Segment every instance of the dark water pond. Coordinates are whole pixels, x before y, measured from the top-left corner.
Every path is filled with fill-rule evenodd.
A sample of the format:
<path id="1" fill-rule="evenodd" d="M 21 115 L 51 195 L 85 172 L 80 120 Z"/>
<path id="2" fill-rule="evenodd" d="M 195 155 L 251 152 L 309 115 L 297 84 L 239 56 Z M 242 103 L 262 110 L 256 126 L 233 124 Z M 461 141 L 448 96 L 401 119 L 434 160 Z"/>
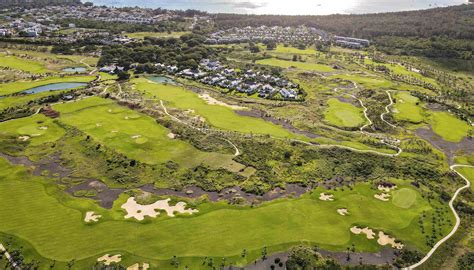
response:
<path id="1" fill-rule="evenodd" d="M 55 91 L 72 89 L 80 87 L 83 87 L 87 85 L 87 83 L 77 82 L 69 82 L 65 83 L 56 83 L 44 85 L 28 89 L 19 93 L 28 94 L 34 94 L 49 91 Z"/>

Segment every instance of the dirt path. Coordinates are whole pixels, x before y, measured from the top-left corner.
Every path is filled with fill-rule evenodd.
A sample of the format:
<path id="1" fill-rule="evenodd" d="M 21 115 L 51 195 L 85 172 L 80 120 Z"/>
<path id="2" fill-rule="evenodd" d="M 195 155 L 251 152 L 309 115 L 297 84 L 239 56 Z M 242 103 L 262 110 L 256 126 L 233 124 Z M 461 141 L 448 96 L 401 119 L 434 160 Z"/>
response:
<path id="1" fill-rule="evenodd" d="M 460 219 L 458 214 L 453 206 L 453 204 L 460 192 L 470 187 L 470 182 L 467 178 L 457 171 L 456 172 L 455 168 L 462 167 L 474 168 L 474 166 L 466 165 L 453 165 L 449 168 L 458 174 L 466 183 L 466 185 L 457 189 L 449 203 L 449 206 L 455 217 L 456 221 L 455 225 L 449 234 L 436 243 L 432 249 L 417 263 L 408 267 L 402 269 L 408 270 L 413 269 L 418 267 L 430 259 L 430 258 L 439 247 L 448 240 L 455 234 L 459 227 L 460 223 Z"/>
<path id="2" fill-rule="evenodd" d="M 207 134 L 208 130 L 207 129 L 194 127 L 194 126 L 170 114 L 169 113 L 162 100 L 160 100 L 160 105 L 162 108 L 165 114 L 170 117 L 175 121 L 185 125 L 201 132 L 205 134 Z M 229 140 L 224 138 L 222 139 L 224 140 L 230 144 L 233 147 L 235 151 L 234 156 L 239 156 L 241 153 L 237 146 Z"/>
<path id="3" fill-rule="evenodd" d="M 0 252 L 5 252 L 4 254 L 5 258 L 9 261 L 10 265 L 16 270 L 21 270 L 21 269 L 17 264 L 12 258 L 11 256 L 4 246 L 0 242 Z"/>
<path id="4" fill-rule="evenodd" d="M 380 117 L 382 121 L 393 128 L 397 128 L 397 126 L 385 120 L 384 117 L 385 115 L 391 113 L 390 108 L 394 103 L 390 93 L 390 90 L 387 90 L 386 92 L 389 98 L 390 102 L 385 108 L 385 110 L 386 112 L 381 114 Z"/>

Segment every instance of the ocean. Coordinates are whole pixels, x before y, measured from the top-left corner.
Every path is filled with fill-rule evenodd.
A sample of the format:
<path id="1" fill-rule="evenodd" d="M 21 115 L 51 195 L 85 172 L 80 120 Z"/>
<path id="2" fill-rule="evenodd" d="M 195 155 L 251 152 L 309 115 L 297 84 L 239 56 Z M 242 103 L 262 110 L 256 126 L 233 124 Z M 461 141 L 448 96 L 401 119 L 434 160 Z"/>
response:
<path id="1" fill-rule="evenodd" d="M 201 10 L 214 13 L 266 14 L 295 15 L 310 15 L 345 14 L 355 14 L 370 13 L 389 12 L 435 8 L 468 3 L 468 0 L 144 0 L 82 0 L 85 1 L 90 1 L 97 5 L 103 5 L 120 7 L 135 6 L 150 8 L 179 9 L 179 10 L 194 9 Z"/>

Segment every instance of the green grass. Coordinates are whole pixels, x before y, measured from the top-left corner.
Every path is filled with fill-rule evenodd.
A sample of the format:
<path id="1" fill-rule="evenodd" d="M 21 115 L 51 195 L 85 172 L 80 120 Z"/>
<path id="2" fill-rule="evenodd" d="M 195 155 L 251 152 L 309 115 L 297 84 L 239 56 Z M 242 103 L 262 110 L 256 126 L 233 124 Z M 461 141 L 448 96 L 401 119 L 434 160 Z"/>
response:
<path id="1" fill-rule="evenodd" d="M 95 79 L 95 76 L 65 76 L 63 77 L 52 77 L 44 79 L 33 81 L 20 81 L 3 84 L 0 85 L 0 95 L 6 95 L 19 92 L 30 89 L 36 87 L 54 83 L 75 82 L 89 82 Z"/>
<path id="2" fill-rule="evenodd" d="M 244 133 L 265 134 L 269 134 L 276 137 L 286 138 L 299 137 L 281 127 L 257 118 L 240 116 L 231 109 L 223 106 L 215 105 L 210 105 L 203 100 L 196 94 L 181 87 L 170 85 L 158 84 L 142 78 L 131 80 L 136 86 L 136 90 L 144 91 L 150 97 L 154 97 L 158 100 L 162 100 L 166 102 L 166 106 L 187 110 L 190 109 L 194 110 L 196 114 L 205 118 L 208 123 L 215 127 L 225 130 L 235 131 Z"/>
<path id="3" fill-rule="evenodd" d="M 267 59 L 259 60 L 255 63 L 262 65 L 264 65 L 275 66 L 285 68 L 289 68 L 293 67 L 298 69 L 311 71 L 326 72 L 330 72 L 334 71 L 334 69 L 328 65 L 312 63 L 308 62 L 302 62 L 290 61 L 282 60 L 274 58 L 269 58 Z"/>
<path id="4" fill-rule="evenodd" d="M 287 54 L 292 54 L 311 55 L 316 54 L 317 52 L 315 49 L 311 48 L 307 48 L 303 50 L 297 49 L 299 48 L 290 47 L 286 47 L 283 45 L 278 45 L 276 49 L 274 50 L 269 51 L 269 52 L 273 52 Z"/>
<path id="5" fill-rule="evenodd" d="M 474 190 L 474 168 L 468 167 L 458 167 L 454 169 L 460 173 L 470 181 L 471 185 L 470 187 L 471 191 Z"/>
<path id="6" fill-rule="evenodd" d="M 432 112 L 428 121 L 429 121 L 434 132 L 443 138 L 444 140 L 452 142 L 459 142 L 468 135 L 468 132 L 473 128 L 467 123 L 459 119 L 452 115 L 447 112 Z"/>
<path id="7" fill-rule="evenodd" d="M 357 83 L 369 89 L 381 89 L 379 88 L 388 89 L 395 87 L 394 83 L 388 80 L 379 77 L 373 76 L 366 76 L 355 74 L 338 74 L 330 77 L 328 78 L 333 79 L 340 79 L 352 81 Z"/>
<path id="8" fill-rule="evenodd" d="M 349 103 L 342 102 L 335 98 L 328 99 L 328 108 L 325 113 L 325 120 L 334 125 L 341 127 L 359 127 L 365 123 L 365 119 L 363 115 L 363 110 Z"/>
<path id="9" fill-rule="evenodd" d="M 417 198 L 417 194 L 414 190 L 407 188 L 402 188 L 404 189 L 397 190 L 392 193 L 393 198 L 392 201 L 393 204 L 401 208 L 409 208 L 416 202 Z"/>
<path id="10" fill-rule="evenodd" d="M 144 39 L 145 37 L 164 38 L 178 38 L 186 34 L 190 34 L 192 32 L 170 32 L 172 33 L 164 32 L 137 32 L 133 33 L 126 33 L 125 35 L 129 37 L 129 38 L 140 39 Z"/>
<path id="11" fill-rule="evenodd" d="M 23 167 L 13 167 L 0 158 L 0 215 L 2 219 L 0 226 L 0 232 L 6 232 L 30 243 L 41 256 L 60 261 L 76 259 L 96 258 L 106 253 L 130 253 L 151 260 L 167 260 L 173 256 L 195 258 L 208 256 L 221 257 L 237 257 L 243 250 L 260 251 L 264 245 L 274 252 L 283 250 L 302 241 L 318 245 L 321 248 L 343 251 L 354 242 L 358 251 L 375 251 L 381 248 L 375 241 L 351 234 L 349 228 L 354 225 L 366 226 L 389 233 L 409 246 L 427 251 L 428 247 L 424 246 L 424 237 L 419 230 L 416 221 L 423 211 L 432 212 L 432 206 L 417 193 L 416 200 L 409 209 L 400 208 L 390 203 L 377 200 L 372 196 L 378 191 L 371 189 L 368 184 L 358 184 L 351 190 L 333 192 L 336 201 L 324 202 L 317 199 L 323 190 L 319 189 L 312 195 L 306 195 L 300 199 L 276 201 L 252 208 L 205 203 L 198 206 L 200 212 L 192 216 L 180 216 L 173 218 L 163 216 L 141 223 L 123 220 L 123 212 L 119 207 L 128 198 L 122 195 L 111 210 L 100 209 L 91 201 L 83 199 L 74 199 L 66 195 L 51 184 L 46 184 L 48 180 L 30 176 Z M 104 216 L 98 224 L 88 225 L 83 222 L 85 212 L 91 210 Z M 343 207 L 348 208 L 350 216 L 340 216 L 335 210 Z M 412 189 L 408 183 L 401 188 Z M 447 232 L 449 228 L 445 228 L 442 232 Z M 12 189 L 16 193 L 12 197 Z"/>
<path id="12" fill-rule="evenodd" d="M 12 120 L 6 122 L 0 123 L 0 134 L 10 135 L 17 136 L 27 136 L 32 137 L 28 140 L 31 146 L 40 145 L 48 142 L 52 142 L 56 141 L 64 135 L 64 130 L 55 123 L 52 119 L 40 114 L 29 117 Z M 44 129 L 45 126 L 48 129 Z"/>
<path id="13" fill-rule="evenodd" d="M 61 113 L 60 121 L 67 124 L 75 127 L 93 137 L 96 141 L 129 157 L 145 163 L 152 164 L 162 163 L 172 160 L 186 167 L 192 167 L 205 163 L 213 167 L 220 167 L 229 168 L 235 165 L 232 155 L 204 152 L 198 150 L 189 144 L 183 141 L 170 139 L 167 136 L 171 131 L 156 123 L 154 119 L 121 106 L 117 105 L 110 100 L 93 97 L 78 102 L 54 105 L 54 109 Z"/>
<path id="14" fill-rule="evenodd" d="M 394 116 L 396 120 L 407 121 L 413 123 L 420 123 L 424 121 L 425 117 L 423 114 L 423 109 L 420 105 L 419 99 L 411 95 L 407 92 L 398 92 L 394 97 L 396 102 L 393 106 L 394 112 Z"/>
<path id="15" fill-rule="evenodd" d="M 0 55 L 0 67 L 5 67 L 30 73 L 36 73 L 36 74 L 49 72 L 51 71 L 47 69 L 44 64 L 38 61 L 24 59 L 13 56 L 4 55 Z"/>

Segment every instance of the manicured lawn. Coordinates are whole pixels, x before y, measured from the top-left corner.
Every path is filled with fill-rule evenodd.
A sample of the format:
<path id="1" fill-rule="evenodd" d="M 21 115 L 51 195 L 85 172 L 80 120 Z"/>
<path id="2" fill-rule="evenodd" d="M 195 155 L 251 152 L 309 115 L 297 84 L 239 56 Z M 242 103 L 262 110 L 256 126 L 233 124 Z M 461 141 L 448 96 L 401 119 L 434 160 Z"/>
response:
<path id="1" fill-rule="evenodd" d="M 0 67 L 7 67 L 13 69 L 31 73 L 44 73 L 49 72 L 51 71 L 47 69 L 44 64 L 38 61 L 24 59 L 13 56 L 11 56 L 0 54 Z"/>
<path id="2" fill-rule="evenodd" d="M 191 109 L 198 115 L 204 117 L 208 123 L 217 128 L 245 133 L 264 134 L 269 134 L 278 137 L 290 138 L 297 136 L 281 127 L 257 118 L 240 116 L 231 109 L 223 106 L 215 105 L 210 105 L 200 98 L 198 95 L 179 86 L 167 85 L 155 83 L 146 79 L 141 78 L 132 80 L 135 85 L 137 90 L 144 91 L 149 97 L 156 98 L 157 101 L 162 100 L 166 102 L 166 106 L 187 110 Z"/>
<path id="3" fill-rule="evenodd" d="M 53 142 L 61 138 L 64 134 L 64 130 L 56 124 L 54 123 L 52 119 L 40 114 L 29 117 L 22 118 L 0 123 L 0 134 L 10 135 L 17 136 L 26 136 L 30 137 L 29 141 L 31 145 L 40 145 L 49 142 Z"/>
<path id="4" fill-rule="evenodd" d="M 419 103 L 420 103 L 419 99 L 411 95 L 407 92 L 398 92 L 394 97 L 396 102 L 393 106 L 395 119 L 403 121 L 407 121 L 413 123 L 421 123 L 426 118 L 423 114 L 423 109 Z"/>
<path id="5" fill-rule="evenodd" d="M 358 184 L 351 190 L 331 192 L 336 200 L 331 202 L 317 200 L 322 189 L 316 190 L 313 195 L 305 195 L 302 199 L 284 200 L 276 201 L 251 208 L 205 203 L 198 206 L 200 212 L 192 216 L 170 218 L 163 216 L 141 223 L 123 220 L 124 213 L 119 206 L 128 198 L 122 195 L 112 210 L 99 209 L 93 202 L 83 199 L 74 199 L 66 195 L 51 184 L 44 185 L 49 181 L 30 176 L 22 167 L 13 167 L 0 158 L 0 215 L 2 219 L 0 230 L 25 240 L 32 244 L 42 256 L 60 261 L 68 261 L 74 259 L 96 258 L 106 253 L 122 253 L 127 252 L 141 257 L 145 260 L 165 260 L 174 257 L 194 257 L 200 261 L 199 257 L 238 257 L 242 250 L 259 251 L 266 245 L 272 251 L 283 250 L 302 241 L 318 245 L 321 248 L 343 251 L 354 242 L 358 251 L 374 251 L 382 248 L 373 240 L 368 240 L 362 235 L 357 236 L 350 233 L 349 228 L 355 225 L 366 226 L 389 233 L 405 244 L 425 251 L 429 250 L 423 242 L 424 236 L 419 229 L 416 221 L 423 211 L 431 214 L 433 207 L 416 192 L 416 201 L 409 209 L 400 208 L 389 202 L 382 202 L 372 197 L 377 191 L 370 189 L 369 184 Z M 87 225 L 82 221 L 86 212 L 91 210 L 104 215 L 99 223 Z M 337 213 L 337 208 L 347 208 L 350 216 L 342 216 Z M 412 189 L 408 183 L 400 188 Z M 445 226 L 443 233 L 447 232 L 449 228 Z"/>
<path id="6" fill-rule="evenodd" d="M 429 121 L 434 132 L 441 136 L 444 140 L 452 142 L 459 142 L 468 135 L 468 131 L 473 128 L 466 122 L 459 119 L 447 112 L 432 112 L 430 116 Z"/>
<path id="7" fill-rule="evenodd" d="M 317 51 L 313 48 L 307 48 L 303 50 L 297 49 L 299 48 L 290 47 L 286 47 L 283 45 L 278 45 L 276 49 L 268 52 L 272 52 L 288 54 L 294 54 L 311 55 L 316 54 Z"/>
<path id="8" fill-rule="evenodd" d="M 136 32 L 134 33 L 126 33 L 125 35 L 129 37 L 130 38 L 140 39 L 144 39 L 145 37 L 164 38 L 169 38 L 173 37 L 174 38 L 178 38 L 186 34 L 192 33 L 190 32 L 170 32 L 172 33 L 164 32 Z"/>
<path id="9" fill-rule="evenodd" d="M 332 98 L 328 100 L 328 108 L 325 113 L 325 120 L 329 122 L 334 125 L 341 127 L 356 127 L 360 126 L 365 123 L 365 119 L 363 115 L 363 110 L 349 103 L 339 101 L 338 99 Z"/>
<path id="10" fill-rule="evenodd" d="M 417 199 L 417 194 L 414 190 L 406 188 L 402 188 L 404 189 L 397 190 L 393 192 L 393 196 L 392 203 L 396 206 L 400 207 L 401 208 L 410 208 Z"/>
<path id="11" fill-rule="evenodd" d="M 334 75 L 328 78 L 332 79 L 336 79 L 337 78 L 352 81 L 357 83 L 369 89 L 377 89 L 382 88 L 387 89 L 392 88 L 394 87 L 394 83 L 385 79 L 379 77 L 371 76 L 367 76 L 351 74 L 337 74 L 339 75 Z"/>
<path id="12" fill-rule="evenodd" d="M 155 164 L 162 163 L 172 160 L 186 167 L 192 167 L 205 163 L 213 167 L 222 167 L 226 168 L 234 165 L 233 156 L 224 154 L 205 152 L 200 151 L 184 141 L 171 139 L 167 136 L 171 131 L 156 123 L 154 119 L 124 107 L 117 105 L 110 100 L 94 97 L 72 103 L 53 105 L 53 108 L 61 113 L 60 121 L 75 127 L 91 136 L 97 141 L 133 159 L 150 164 Z"/>
<path id="13" fill-rule="evenodd" d="M 30 89 L 36 87 L 55 83 L 74 82 L 89 82 L 95 79 L 95 76 L 65 76 L 63 77 L 52 77 L 44 79 L 33 81 L 19 81 L 10 83 L 2 84 L 0 86 L 0 95 L 6 95 Z"/>
<path id="14" fill-rule="evenodd" d="M 335 70 L 331 67 L 326 65 L 306 62 L 287 61 L 274 58 L 269 58 L 267 59 L 259 60 L 255 63 L 262 65 L 277 66 L 277 67 L 288 68 L 293 67 L 299 69 L 312 71 L 325 72 L 330 72 Z"/>

